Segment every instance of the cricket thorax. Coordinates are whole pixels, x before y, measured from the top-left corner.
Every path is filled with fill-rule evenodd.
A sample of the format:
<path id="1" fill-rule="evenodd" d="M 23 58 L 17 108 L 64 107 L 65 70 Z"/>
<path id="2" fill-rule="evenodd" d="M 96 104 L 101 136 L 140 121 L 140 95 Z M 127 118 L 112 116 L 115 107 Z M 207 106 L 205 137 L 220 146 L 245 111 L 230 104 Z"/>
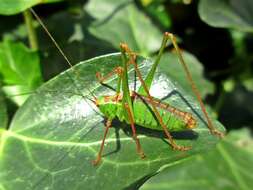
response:
<path id="1" fill-rule="evenodd" d="M 170 114 L 169 118 L 174 117 L 181 121 L 181 125 L 186 126 L 183 128 L 191 129 L 195 128 L 197 123 L 196 119 L 195 119 L 191 113 L 182 111 L 172 106 L 157 99 L 152 97 L 153 102 L 154 104 L 160 111 L 163 116 L 164 117 L 169 114 Z M 100 110 L 102 112 L 108 117 L 111 118 L 120 117 L 119 119 L 122 120 L 126 120 L 128 119 L 122 118 L 120 118 L 124 116 L 121 114 L 121 110 L 125 108 L 122 107 L 122 99 L 123 97 L 121 93 L 118 94 L 114 95 L 103 96 L 99 97 L 96 101 L 96 105 Z M 136 109 L 141 102 L 145 108 L 145 110 L 149 110 L 150 113 L 150 109 L 146 108 L 150 103 L 151 99 L 146 96 L 140 95 L 135 92 L 131 92 L 130 95 L 133 101 L 133 107 Z M 139 118 L 135 118 L 136 121 Z M 139 120 L 143 120 L 140 117 Z"/>

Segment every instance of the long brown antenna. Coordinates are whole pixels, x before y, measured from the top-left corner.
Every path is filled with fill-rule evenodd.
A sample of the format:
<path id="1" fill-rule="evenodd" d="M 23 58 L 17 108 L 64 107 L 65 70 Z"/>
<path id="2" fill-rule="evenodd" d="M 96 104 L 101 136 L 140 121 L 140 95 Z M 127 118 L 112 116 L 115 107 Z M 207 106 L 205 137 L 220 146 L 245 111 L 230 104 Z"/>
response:
<path id="1" fill-rule="evenodd" d="M 65 54 L 61 48 L 55 40 L 47 28 L 43 22 L 37 14 L 31 7 L 30 10 L 34 16 L 38 21 L 45 31 L 50 38 L 53 42 L 55 46 L 56 46 L 58 50 L 62 55 L 66 61 L 69 65 L 70 67 L 74 67 L 73 66 Z"/>
<path id="2" fill-rule="evenodd" d="M 68 58 L 62 49 L 56 41 L 52 35 L 49 31 L 44 23 L 37 14 L 31 7 L 30 10 L 31 12 L 40 24 L 54 44 L 60 53 L 66 61 L 70 67 L 74 72 L 77 76 L 79 79 L 80 77 L 79 72 L 76 72 L 78 71 L 72 68 L 73 66 Z M 96 98 L 94 94 L 93 94 L 89 88 L 87 88 L 89 92 L 93 97 L 95 100 Z"/>
<path id="3" fill-rule="evenodd" d="M 208 124 L 209 125 L 207 125 L 211 133 L 220 137 L 223 137 L 224 135 L 224 134 L 216 129 L 215 128 L 206 110 L 202 100 L 199 92 L 194 82 L 187 66 L 184 60 L 180 50 L 178 46 L 175 38 L 173 34 L 171 33 L 166 34 L 169 36 L 176 51 L 178 55 L 179 59 L 179 61 L 183 67 L 186 73 L 186 76 L 189 82 L 191 87 L 192 87 L 192 90 L 197 98 L 201 108 L 202 112 L 203 112 Z"/>

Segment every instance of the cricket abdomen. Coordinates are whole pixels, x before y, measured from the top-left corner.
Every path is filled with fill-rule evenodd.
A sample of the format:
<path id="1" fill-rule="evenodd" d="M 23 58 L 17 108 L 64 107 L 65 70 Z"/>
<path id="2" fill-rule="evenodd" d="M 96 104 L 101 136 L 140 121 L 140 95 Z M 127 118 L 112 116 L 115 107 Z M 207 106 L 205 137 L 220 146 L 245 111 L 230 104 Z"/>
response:
<path id="1" fill-rule="evenodd" d="M 193 117 L 191 113 L 185 112 L 175 108 L 175 107 L 168 105 L 170 104 L 163 103 L 158 100 L 153 98 L 154 103 L 163 120 L 164 123 L 170 131 L 179 131 L 187 129 L 193 129 L 196 125 L 196 121 Z M 143 127 L 152 129 L 157 130 L 163 130 L 156 117 L 150 105 L 150 100 L 148 97 L 137 95 L 136 94 L 132 96 L 133 102 L 133 106 L 134 118 L 135 124 L 139 125 Z M 130 121 L 127 114 L 126 115 L 125 107 L 122 106 L 121 98 L 115 99 L 115 96 L 105 96 L 101 99 L 99 99 L 98 106 L 101 112 L 108 118 L 113 119 L 117 118 L 121 121 L 130 124 Z"/>

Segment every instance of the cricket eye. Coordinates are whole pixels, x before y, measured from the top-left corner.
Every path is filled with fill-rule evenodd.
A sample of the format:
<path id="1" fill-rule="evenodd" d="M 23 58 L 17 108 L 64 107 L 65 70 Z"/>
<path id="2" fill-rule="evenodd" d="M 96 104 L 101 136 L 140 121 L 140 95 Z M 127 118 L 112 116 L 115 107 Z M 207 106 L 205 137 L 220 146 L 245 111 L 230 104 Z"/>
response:
<path id="1" fill-rule="evenodd" d="M 188 129 L 191 129 L 196 128 L 196 124 L 197 124 L 195 120 L 193 119 L 191 119 L 187 126 Z"/>

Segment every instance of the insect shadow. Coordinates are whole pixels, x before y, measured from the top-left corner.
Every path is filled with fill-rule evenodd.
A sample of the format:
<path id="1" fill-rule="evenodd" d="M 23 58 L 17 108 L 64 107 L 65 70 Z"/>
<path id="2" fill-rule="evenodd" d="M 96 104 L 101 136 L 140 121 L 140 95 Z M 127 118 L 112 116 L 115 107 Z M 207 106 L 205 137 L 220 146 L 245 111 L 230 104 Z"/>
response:
<path id="1" fill-rule="evenodd" d="M 119 152 L 121 148 L 120 135 L 119 131 L 122 130 L 126 136 L 132 137 L 133 135 L 130 125 L 122 122 L 117 119 L 114 119 L 112 122 L 112 128 L 115 130 L 116 146 L 115 150 L 112 151 L 103 155 L 103 157 L 105 157 L 115 153 Z M 149 137 L 158 138 L 162 140 L 164 142 L 169 145 L 169 144 L 166 140 L 167 138 L 165 134 L 161 129 L 161 131 L 145 128 L 135 124 L 136 128 L 136 133 L 139 135 L 144 135 Z M 198 137 L 198 133 L 193 131 L 194 130 L 185 130 L 183 131 L 171 132 L 171 136 L 172 135 L 174 139 L 189 140 L 196 140 Z M 106 117 L 104 120 L 104 124 L 106 121 Z"/>
<path id="2" fill-rule="evenodd" d="M 110 152 L 103 155 L 103 157 L 105 157 L 118 152 L 121 148 L 119 130 L 122 130 L 127 136 L 131 136 L 132 138 L 132 131 L 130 125 L 122 122 L 115 118 L 112 122 L 112 129 L 113 127 L 115 131 L 116 143 L 116 149 Z M 146 136 L 151 137 L 159 138 L 167 144 L 169 145 L 169 144 L 165 139 L 167 138 L 165 134 L 161 129 L 161 131 L 145 128 L 135 124 L 136 128 L 136 133 L 138 134 L 142 134 Z M 162 101 L 172 97 L 173 96 L 179 96 L 182 100 L 192 111 L 206 126 L 207 124 L 205 121 L 201 116 L 191 105 L 188 101 L 180 92 L 176 90 L 173 90 L 170 92 L 165 96 L 161 98 Z M 181 139 L 196 140 L 198 137 L 198 133 L 192 130 L 185 130 L 183 131 L 171 132 L 171 135 L 176 139 Z M 138 97 L 145 103 L 152 114 L 153 114 L 154 118 L 156 118 L 154 113 L 152 109 L 148 103 L 140 96 Z M 100 84 L 111 90 L 116 92 L 116 89 L 109 85 L 104 83 Z M 134 91 L 136 91 L 137 85 L 137 78 L 135 74 L 134 81 Z M 104 125 L 106 121 L 106 118 L 104 118 Z"/>
<path id="3" fill-rule="evenodd" d="M 121 147 L 120 136 L 120 130 L 122 130 L 127 136 L 132 137 L 132 131 L 130 125 L 124 122 L 119 121 L 118 119 L 114 119 L 112 122 L 112 126 L 111 130 L 114 129 L 116 141 L 116 149 L 103 155 L 103 157 L 106 157 L 110 155 L 114 154 L 120 151 Z M 136 126 L 136 132 L 137 134 L 141 134 L 150 137 L 158 138 L 160 139 L 165 143 L 169 145 L 169 143 L 165 140 L 166 136 L 163 131 L 154 130 L 152 129 L 144 128 L 138 125 L 134 125 Z M 191 130 L 184 130 L 186 131 L 172 132 L 171 131 L 171 135 L 176 139 L 181 139 L 196 140 L 198 137 L 198 133 L 195 132 Z M 192 111 L 200 120 L 206 124 L 204 120 L 200 115 L 183 96 L 179 91 L 173 90 L 161 99 L 162 100 L 166 100 L 164 99 L 170 98 L 175 95 L 179 96 Z M 61 165 L 68 156 L 70 152 L 77 152 L 80 150 L 75 146 L 71 146 L 58 161 L 54 163 L 50 170 L 53 170 Z M 85 133 L 79 138 L 78 142 L 82 142 L 99 124 L 101 122 L 98 122 L 91 127 L 90 130 Z M 43 176 L 36 182 L 38 183 L 33 184 L 33 188 L 35 188 L 42 184 L 43 181 L 48 177 L 49 177 L 49 174 L 47 174 Z M 116 90 L 111 86 L 107 84 L 101 84 L 104 86 L 116 92 Z M 134 82 L 134 89 L 136 92 L 136 80 Z M 103 122 L 107 122 L 105 117 Z M 148 106 L 149 107 L 151 112 L 153 113 L 152 109 Z M 83 97 L 82 93 L 77 95 L 79 95 Z M 134 79 L 136 79 L 137 78 L 135 76 Z"/>
<path id="4" fill-rule="evenodd" d="M 165 100 L 172 97 L 172 96 L 176 96 L 180 97 L 180 98 L 191 110 L 198 118 L 202 122 L 207 126 L 208 126 L 207 122 L 202 118 L 204 117 L 201 117 L 201 116 L 192 106 L 179 91 L 175 90 L 173 90 L 170 92 L 165 96 L 161 98 L 161 100 Z"/>

